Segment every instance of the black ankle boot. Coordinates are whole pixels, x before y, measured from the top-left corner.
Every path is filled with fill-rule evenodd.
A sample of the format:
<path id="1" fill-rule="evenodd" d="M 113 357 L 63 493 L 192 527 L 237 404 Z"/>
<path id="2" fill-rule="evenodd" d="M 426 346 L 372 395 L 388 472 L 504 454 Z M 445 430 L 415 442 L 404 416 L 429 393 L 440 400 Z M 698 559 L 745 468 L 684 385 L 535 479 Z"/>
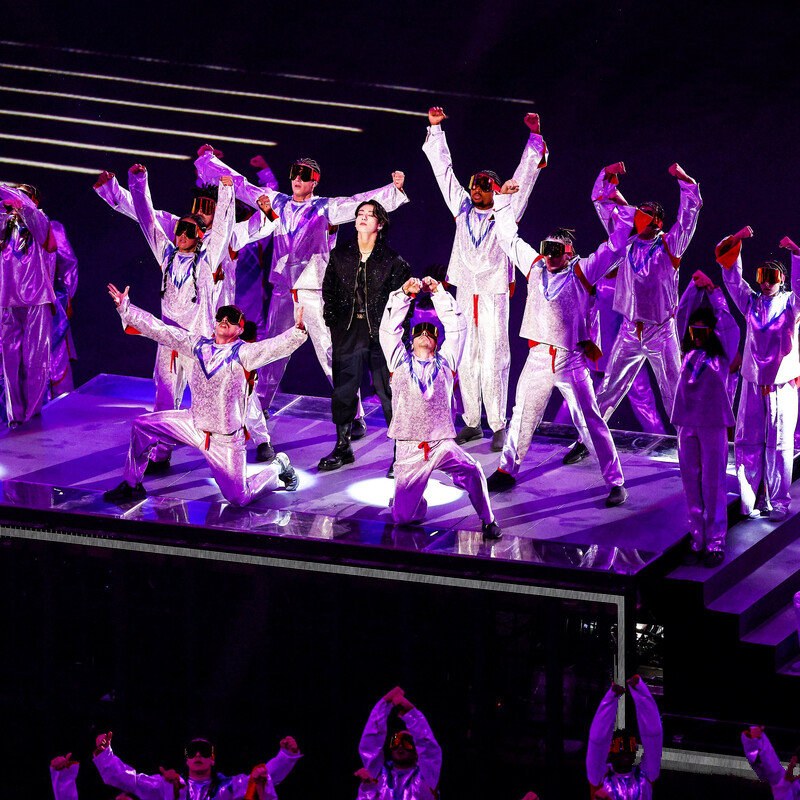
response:
<path id="1" fill-rule="evenodd" d="M 337 469 L 346 464 L 354 463 L 354 454 L 352 450 L 350 442 L 351 436 L 351 424 L 336 424 L 337 436 L 336 444 L 332 452 L 327 456 L 321 459 L 318 465 L 318 469 L 322 471 L 331 471 Z"/>

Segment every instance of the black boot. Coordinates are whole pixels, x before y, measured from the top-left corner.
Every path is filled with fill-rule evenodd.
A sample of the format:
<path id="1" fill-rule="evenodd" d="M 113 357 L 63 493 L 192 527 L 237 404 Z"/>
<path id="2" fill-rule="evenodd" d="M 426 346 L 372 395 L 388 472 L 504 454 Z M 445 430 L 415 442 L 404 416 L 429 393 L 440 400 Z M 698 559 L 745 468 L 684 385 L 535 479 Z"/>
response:
<path id="1" fill-rule="evenodd" d="M 318 465 L 318 469 L 322 471 L 331 471 L 339 468 L 345 464 L 354 463 L 354 455 L 350 443 L 351 435 L 351 423 L 336 424 L 337 436 L 336 444 L 332 452 L 327 456 L 321 459 Z"/>

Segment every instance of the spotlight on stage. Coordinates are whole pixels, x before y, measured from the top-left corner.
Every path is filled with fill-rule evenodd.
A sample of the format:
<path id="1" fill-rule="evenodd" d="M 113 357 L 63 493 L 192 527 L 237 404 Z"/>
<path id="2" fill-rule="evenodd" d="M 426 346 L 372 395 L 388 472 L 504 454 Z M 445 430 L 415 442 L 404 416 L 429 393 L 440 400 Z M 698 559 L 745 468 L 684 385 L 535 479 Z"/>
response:
<path id="1" fill-rule="evenodd" d="M 391 479 L 381 478 L 372 478 L 352 483 L 347 490 L 347 494 L 354 500 L 369 506 L 386 507 L 393 496 L 394 490 L 394 483 Z M 429 507 L 445 505 L 457 501 L 463 496 L 464 492 L 456 487 L 442 483 L 435 478 L 431 478 L 426 486 L 424 496 Z"/>

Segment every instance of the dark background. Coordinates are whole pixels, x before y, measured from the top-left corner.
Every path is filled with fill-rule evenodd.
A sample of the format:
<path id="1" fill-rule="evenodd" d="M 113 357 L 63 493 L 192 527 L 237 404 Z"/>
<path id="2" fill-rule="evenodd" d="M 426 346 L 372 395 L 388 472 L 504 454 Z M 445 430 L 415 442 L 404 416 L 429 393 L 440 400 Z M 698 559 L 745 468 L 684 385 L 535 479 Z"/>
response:
<path id="1" fill-rule="evenodd" d="M 630 201 L 661 200 L 672 224 L 679 192 L 667 169 L 675 160 L 700 181 L 705 207 L 682 267 L 681 287 L 698 267 L 719 279 L 712 248 L 721 237 L 750 223 L 757 238 L 746 246 L 746 275 L 761 260 L 778 255 L 781 235 L 800 236 L 795 213 L 798 164 L 797 7 L 715 1 L 703 3 L 586 2 L 342 4 L 109 3 L 10 5 L 3 8 L 2 63 L 418 111 L 420 116 L 234 97 L 0 68 L 0 109 L 276 141 L 274 148 L 217 141 L 230 165 L 249 175 L 248 159 L 261 151 L 285 187 L 289 163 L 301 154 L 322 162 L 321 194 L 344 195 L 383 185 L 393 169 L 404 169 L 412 203 L 392 215 L 390 242 L 422 276 L 428 263 L 448 261 L 454 227 L 422 152 L 428 106 L 443 105 L 456 173 L 461 179 L 486 166 L 509 178 L 527 138 L 522 116 L 538 111 L 552 158 L 535 189 L 520 232 L 533 243 L 558 224 L 577 228 L 579 252 L 593 251 L 604 235 L 588 197 L 600 167 L 621 158 L 629 168 L 621 187 Z M 517 797 L 547 781 L 547 766 L 524 752 L 536 753 L 535 687 L 520 682 L 534 663 L 497 649 L 498 660 L 483 663 L 462 646 L 439 610 L 458 617 L 458 601 L 435 593 L 399 604 L 377 587 L 348 599 L 343 588 L 308 585 L 308 602 L 266 580 L 136 561 L 101 565 L 81 554 L 26 549 L 16 557 L 4 549 L 4 742 L 10 796 L 47 796 L 45 763 L 58 752 L 75 749 L 83 762 L 82 780 L 92 781 L 88 743 L 98 727 L 119 725 L 114 739 L 121 754 L 146 770 L 178 763 L 181 740 L 200 731 L 219 738 L 227 766 L 245 770 L 267 744 L 293 731 L 321 761 L 302 765 L 281 790 L 281 797 L 352 796 L 356 738 L 370 706 L 392 685 L 405 682 L 446 744 L 446 777 L 454 796 Z M 158 271 L 136 224 L 112 212 L 92 191 L 93 175 L 0 163 L 0 180 L 25 180 L 41 186 L 45 212 L 64 223 L 80 260 L 81 278 L 73 326 L 80 359 L 75 368 L 78 383 L 102 372 L 150 375 L 154 347 L 123 335 L 104 285 L 131 283 L 134 302 L 158 311 Z M 136 160 L 148 164 L 155 206 L 179 212 L 188 208 L 192 163 L 0 139 L 0 157 L 112 170 L 121 178 Z M 143 133 L 0 114 L 0 133 L 193 155 L 205 138 Z M 470 708 L 469 683 L 475 673 L 489 687 L 495 670 L 518 706 L 510 717 Z M 286 391 L 327 394 L 327 385 L 308 345 L 294 358 L 283 386 Z M 10 87 L 210 110 L 200 115 L 4 91 Z M 236 113 L 356 126 L 362 134 L 237 120 Z M 527 352 L 517 334 L 525 301 L 521 291 L 512 300 L 512 391 Z M 503 627 L 491 604 L 476 635 Z M 579 756 L 566 780 L 583 792 Z M 504 734 L 529 725 L 533 739 L 515 742 Z M 398 648 L 376 618 L 398 624 Z M 83 784 L 87 797 L 105 796 L 100 786 Z M 334 631 L 323 646 L 314 640 L 320 628 Z M 586 708 L 596 701 L 599 685 L 585 693 Z M 465 741 L 475 719 L 479 745 Z M 331 652 L 339 659 L 336 673 L 329 670 Z M 115 689 L 115 702 L 100 699 Z"/>
<path id="2" fill-rule="evenodd" d="M 660 199 L 673 223 L 679 190 L 666 168 L 676 160 L 700 182 L 705 206 L 681 270 L 681 287 L 698 267 L 719 279 L 712 248 L 721 237 L 750 223 L 757 238 L 745 247 L 746 270 L 780 253 L 776 243 L 785 234 L 800 236 L 793 215 L 798 174 L 796 8 L 780 11 L 775 4 L 712 2 L 702 3 L 598 2 L 338 4 L 85 3 L 81 6 L 9 6 L 5 11 L 3 62 L 90 73 L 418 111 L 420 116 L 218 95 L 0 68 L 6 86 L 127 100 L 146 105 L 142 108 L 0 91 L 10 109 L 276 141 L 274 148 L 216 140 L 230 165 L 254 179 L 248 159 L 262 151 L 286 190 L 288 165 L 299 155 L 312 155 L 322 164 L 321 194 L 346 195 L 383 185 L 393 169 L 403 169 L 412 203 L 392 215 L 390 242 L 422 276 L 428 264 L 448 261 L 454 227 L 422 152 L 428 106 L 442 104 L 450 118 L 445 124 L 459 179 L 487 166 L 510 177 L 525 143 L 524 113 L 538 111 L 552 160 L 537 184 L 520 229 L 534 243 L 557 224 L 577 228 L 579 251 L 588 255 L 604 237 L 588 197 L 600 167 L 621 158 L 629 168 L 621 187 L 630 202 Z M 134 301 L 157 312 L 159 282 L 153 259 L 135 223 L 115 214 L 91 192 L 92 176 L 0 163 L 0 179 L 21 179 L 41 185 L 47 213 L 64 222 L 80 260 L 81 281 L 73 324 L 79 357 L 75 370 L 79 383 L 102 371 L 151 375 L 153 346 L 122 336 L 104 285 L 131 283 Z M 114 171 L 125 185 L 127 167 L 138 160 L 148 164 L 155 205 L 179 213 L 188 208 L 193 171 L 190 163 L 0 139 L 0 155 Z M 202 140 L 4 115 L 4 132 L 192 155 Z M 328 394 L 328 387 L 308 345 L 295 358 L 282 387 L 289 392 Z M 232 119 L 230 113 L 349 125 L 364 130 L 354 133 Z M 521 290 L 512 301 L 512 391 L 527 352 L 517 334 L 525 298 Z M 148 108 L 154 104 L 209 110 L 210 114 L 184 114 Z M 349 224 L 341 229 L 340 242 L 353 234 Z"/>

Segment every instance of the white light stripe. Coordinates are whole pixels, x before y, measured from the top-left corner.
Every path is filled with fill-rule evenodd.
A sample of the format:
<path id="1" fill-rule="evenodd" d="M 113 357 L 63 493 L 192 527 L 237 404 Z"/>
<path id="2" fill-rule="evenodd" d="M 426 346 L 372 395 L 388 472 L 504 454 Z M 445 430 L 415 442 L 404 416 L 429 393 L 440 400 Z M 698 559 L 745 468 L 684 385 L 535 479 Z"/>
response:
<path id="1" fill-rule="evenodd" d="M 217 134 L 147 127 L 127 124 L 38 113 L 4 109 L 0 109 L 0 115 L 31 118 L 96 126 L 150 133 L 188 137 L 208 141 L 222 141 L 265 146 L 276 146 L 277 142 L 225 136 Z"/>
<path id="2" fill-rule="evenodd" d="M 414 111 L 389 107 L 339 102 L 264 93 L 223 89 L 130 78 L 119 76 L 46 68 L 29 65 L 18 65 L 0 62 L 0 67 L 5 69 L 100 80 L 161 88 L 250 98 L 266 100 L 370 111 L 412 116 L 427 116 L 426 112 Z"/>
<path id="3" fill-rule="evenodd" d="M 88 50 L 53 46 L 47 46 L 0 40 L 0 45 L 5 45 L 57 51 L 85 55 L 149 63 L 158 63 L 198 69 L 260 75 L 270 77 L 286 78 L 290 79 L 334 83 L 348 83 L 342 80 L 287 73 L 260 72 L 254 73 L 244 69 L 205 64 L 196 64 L 146 57 L 125 55 Z M 508 102 L 519 104 L 533 104 L 533 100 L 477 95 L 467 93 L 385 84 L 377 84 L 354 82 L 353 85 L 364 86 L 439 96 L 459 97 L 489 101 Z"/>
<path id="4" fill-rule="evenodd" d="M 51 97 L 117 105 L 128 107 L 207 116 L 258 122 L 264 124 L 277 124 L 295 126 L 319 128 L 357 133 L 363 132 L 361 128 L 336 125 L 328 123 L 319 123 L 239 114 L 186 107 L 161 105 L 150 103 L 142 103 L 124 100 L 85 95 L 30 89 L 19 87 L 0 86 L 0 91 L 20 94 Z"/>
<path id="5" fill-rule="evenodd" d="M 177 160 L 191 160 L 191 156 L 154 151 L 130 149 L 63 140 L 0 133 L 0 139 L 4 139 L 75 148 L 127 154 Z"/>
<path id="6" fill-rule="evenodd" d="M 0 156 L 0 163 L 12 164 L 61 171 L 82 173 L 83 174 L 97 175 L 103 170 L 96 168 L 90 168 L 78 167 L 47 162 L 43 162 L 20 159 Z"/>

